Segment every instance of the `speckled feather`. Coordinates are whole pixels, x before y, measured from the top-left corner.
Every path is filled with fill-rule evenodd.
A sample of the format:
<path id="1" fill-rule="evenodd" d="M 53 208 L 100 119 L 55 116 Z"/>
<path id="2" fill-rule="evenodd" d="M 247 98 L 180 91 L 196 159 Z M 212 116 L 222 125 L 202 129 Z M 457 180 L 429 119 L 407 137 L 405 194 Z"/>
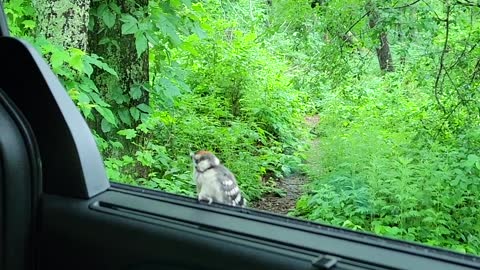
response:
<path id="1" fill-rule="evenodd" d="M 220 162 L 218 158 L 209 151 L 202 150 L 192 155 L 192 160 L 194 164 L 194 178 L 196 185 L 198 199 L 208 201 L 208 203 L 214 202 L 228 204 L 228 205 L 244 207 L 246 206 L 246 201 L 242 195 L 237 183 L 234 175 L 224 166 Z"/>

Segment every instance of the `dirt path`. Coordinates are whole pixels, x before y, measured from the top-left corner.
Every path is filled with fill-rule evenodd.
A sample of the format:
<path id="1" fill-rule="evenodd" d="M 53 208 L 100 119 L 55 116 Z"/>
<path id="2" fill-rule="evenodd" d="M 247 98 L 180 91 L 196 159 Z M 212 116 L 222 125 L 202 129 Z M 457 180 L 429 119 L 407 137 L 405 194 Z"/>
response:
<path id="1" fill-rule="evenodd" d="M 278 188 L 282 189 L 286 194 L 285 196 L 281 197 L 276 194 L 268 194 L 258 201 L 252 203 L 252 207 L 258 209 L 278 214 L 286 215 L 290 211 L 294 209 L 297 201 L 303 193 L 302 186 L 307 183 L 306 177 L 302 176 L 292 176 L 282 180 L 278 180 Z"/>
<path id="2" fill-rule="evenodd" d="M 258 209 L 268 211 L 273 213 L 285 215 L 294 209 L 297 201 L 303 193 L 303 189 L 304 185 L 308 183 L 308 179 L 302 175 L 294 175 L 281 180 L 277 180 L 278 185 L 277 187 L 281 189 L 285 192 L 285 196 L 281 196 L 276 194 L 268 194 L 258 201 L 253 203 L 252 202 L 252 207 Z M 315 116 L 307 117 L 305 119 L 306 124 L 312 129 L 319 123 L 319 118 L 316 114 Z M 314 147 L 318 145 L 318 140 L 314 140 L 309 143 Z"/>

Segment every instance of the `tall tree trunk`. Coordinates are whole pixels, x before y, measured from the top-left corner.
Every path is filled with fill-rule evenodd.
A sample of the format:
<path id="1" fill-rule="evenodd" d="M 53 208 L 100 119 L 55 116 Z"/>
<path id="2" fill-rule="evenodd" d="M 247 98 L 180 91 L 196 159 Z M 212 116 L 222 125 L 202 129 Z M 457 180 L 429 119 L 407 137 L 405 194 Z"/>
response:
<path id="1" fill-rule="evenodd" d="M 395 71 L 389 45 L 387 34 L 386 32 L 381 32 L 379 37 L 380 41 L 380 47 L 376 49 L 377 57 L 379 62 L 380 68 L 382 71 L 391 72 Z"/>
<path id="2" fill-rule="evenodd" d="M 32 2 L 37 12 L 37 35 L 42 36 L 48 39 L 54 44 L 62 46 L 65 48 L 73 47 L 81 49 L 85 51 L 87 47 L 87 28 L 89 17 L 90 0 L 34 0 Z"/>
<path id="3" fill-rule="evenodd" d="M 134 156 L 139 146 L 144 144 L 145 136 L 136 136 L 132 142 L 116 134 L 119 129 L 134 128 L 140 124 L 143 116 L 148 116 L 147 112 L 143 112 L 137 107 L 141 104 L 149 105 L 149 96 L 144 86 L 149 83 L 149 75 L 148 48 L 138 58 L 134 34 L 122 34 L 122 22 L 119 16 L 126 14 L 133 16 L 140 14 L 147 14 L 148 0 L 115 0 L 115 4 L 118 10 L 111 9 L 111 5 L 105 8 L 106 4 L 101 1 L 93 1 L 91 9 L 91 15 L 95 19 L 90 25 L 88 42 L 88 52 L 102 56 L 104 62 L 117 71 L 118 78 L 100 70 L 94 71 L 92 78 L 100 90 L 105 101 L 112 106 L 111 110 L 117 120 L 118 126 L 114 127 L 105 120 L 99 117 L 89 123 L 101 136 L 108 140 L 122 142 L 123 150 L 111 149 L 103 155 L 111 157 Z M 148 172 L 138 164 L 132 171 L 143 177 L 147 177 Z M 111 18 L 116 17 L 114 21 L 105 18 Z M 108 12 L 108 16 L 100 12 Z M 143 18 L 136 18 L 140 21 Z"/>
<path id="4" fill-rule="evenodd" d="M 375 5 L 372 1 L 368 1 L 366 8 L 367 12 L 369 12 L 369 27 L 378 31 L 378 37 L 380 45 L 376 50 L 377 57 L 381 71 L 386 72 L 392 72 L 395 70 L 392 57 L 388 40 L 388 36 L 386 31 L 382 27 L 378 30 L 378 22 L 380 16 L 377 9 Z"/>
<path id="5" fill-rule="evenodd" d="M 92 15 L 97 14 L 89 32 L 89 37 L 88 52 L 103 56 L 103 61 L 115 69 L 119 77 L 118 79 L 108 74 L 98 71 L 93 74 L 94 83 L 104 92 L 103 96 L 112 107 L 112 111 L 118 115 L 117 119 L 121 119 L 118 129 L 135 127 L 140 121 L 140 116 L 143 114 L 136 109 L 139 104 L 148 104 L 149 100 L 147 90 L 146 92 L 142 86 L 148 83 L 149 77 L 148 48 L 139 58 L 137 54 L 134 35 L 130 34 L 126 35 L 122 35 L 121 29 L 122 25 L 119 14 L 116 14 L 116 19 L 114 24 L 109 27 L 105 24 L 101 14 L 98 11 L 105 8 L 98 8 L 106 5 L 100 1 L 96 1 L 92 3 Z M 146 8 L 148 4 L 148 0 L 133 1 L 125 0 L 117 0 L 115 4 L 119 7 L 122 14 L 133 14 L 141 9 Z M 107 132 L 113 127 L 106 128 L 107 123 L 103 123 L 96 121 L 97 130 Z M 130 95 L 132 89 L 138 89 L 140 95 Z M 108 10 L 113 14 L 114 10 Z"/>

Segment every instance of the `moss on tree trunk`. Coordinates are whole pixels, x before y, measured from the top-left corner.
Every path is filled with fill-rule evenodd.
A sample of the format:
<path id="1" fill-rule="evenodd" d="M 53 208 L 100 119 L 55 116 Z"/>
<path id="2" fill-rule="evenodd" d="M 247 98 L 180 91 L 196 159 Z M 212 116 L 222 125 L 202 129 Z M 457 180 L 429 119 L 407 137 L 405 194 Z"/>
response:
<path id="1" fill-rule="evenodd" d="M 45 37 L 53 43 L 64 47 L 65 48 L 73 47 L 81 49 L 85 51 L 87 47 L 87 28 L 89 17 L 90 0 L 34 0 L 33 4 L 37 12 L 37 35 Z"/>
<path id="2" fill-rule="evenodd" d="M 92 78 L 100 90 L 105 101 L 111 105 L 111 109 L 117 119 L 118 127 L 113 127 L 105 120 L 99 117 L 89 123 L 101 136 L 108 140 L 121 142 L 123 146 L 122 150 L 109 149 L 109 153 L 102 153 L 110 157 L 120 157 L 125 155 L 134 156 L 139 149 L 138 145 L 143 145 L 146 138 L 138 135 L 132 142 L 116 134 L 119 129 L 134 128 L 141 123 L 141 114 L 145 115 L 138 110 L 137 106 L 141 104 L 149 105 L 149 95 L 144 86 L 149 83 L 149 74 L 148 49 L 138 58 L 135 42 L 135 38 L 133 34 L 122 35 L 121 29 L 122 25 L 120 14 L 116 14 L 115 23 L 110 28 L 105 25 L 101 14 L 98 14 L 98 7 L 102 5 L 102 1 L 92 2 L 91 14 L 94 18 L 90 24 L 88 35 L 88 51 L 102 57 L 104 62 L 117 71 L 118 78 L 100 70 L 94 71 Z M 148 0 L 133 1 L 125 0 L 119 0 L 114 3 L 119 7 L 122 14 L 139 15 L 138 11 L 147 7 Z M 137 176 L 147 177 L 148 173 L 143 167 L 138 165 L 133 170 Z M 94 16 L 95 12 L 99 16 Z M 137 93 L 132 95 L 133 91 Z"/>
<path id="3" fill-rule="evenodd" d="M 93 78 L 98 88 L 103 92 L 107 102 L 112 106 L 112 110 L 117 114 L 122 114 L 125 121 L 121 122 L 119 128 L 135 127 L 140 122 L 136 115 L 131 113 L 131 108 L 136 108 L 136 106 L 143 103 L 148 105 L 148 92 L 142 88 L 141 96 L 134 100 L 130 94 L 132 87 L 139 87 L 148 83 L 149 76 L 148 49 L 138 58 L 135 45 L 135 39 L 133 35 L 122 35 L 121 30 L 122 23 L 117 15 L 115 23 L 110 29 L 102 22 L 101 17 L 95 17 L 89 32 L 88 43 L 88 52 L 94 53 L 103 57 L 103 61 L 115 69 L 119 77 L 118 79 L 104 72 L 98 70 L 93 74 Z M 123 14 L 132 14 L 139 9 L 147 6 L 148 2 L 147 0 L 136 1 L 120 0 L 116 2 Z M 100 2 L 92 2 L 92 12 L 95 12 L 102 3 Z M 97 121 L 95 124 L 97 130 L 101 132 L 101 124 Z M 126 120 L 128 114 L 130 121 Z"/>

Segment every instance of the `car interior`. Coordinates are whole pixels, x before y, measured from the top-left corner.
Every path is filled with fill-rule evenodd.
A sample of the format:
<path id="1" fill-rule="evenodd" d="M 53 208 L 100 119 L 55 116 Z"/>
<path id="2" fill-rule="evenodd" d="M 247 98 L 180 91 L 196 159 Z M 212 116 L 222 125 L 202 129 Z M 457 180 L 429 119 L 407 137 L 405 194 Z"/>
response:
<path id="1" fill-rule="evenodd" d="M 480 258 L 446 250 L 305 221 L 247 208 L 238 208 L 217 204 L 205 205 L 192 198 L 109 182 L 100 153 L 88 125 L 60 82 L 41 55 L 29 43 L 10 36 L 0 2 L 0 205 L 0 270 L 42 269 L 167 269 L 171 270 L 256 269 L 296 270 L 307 269 L 480 269 Z"/>

